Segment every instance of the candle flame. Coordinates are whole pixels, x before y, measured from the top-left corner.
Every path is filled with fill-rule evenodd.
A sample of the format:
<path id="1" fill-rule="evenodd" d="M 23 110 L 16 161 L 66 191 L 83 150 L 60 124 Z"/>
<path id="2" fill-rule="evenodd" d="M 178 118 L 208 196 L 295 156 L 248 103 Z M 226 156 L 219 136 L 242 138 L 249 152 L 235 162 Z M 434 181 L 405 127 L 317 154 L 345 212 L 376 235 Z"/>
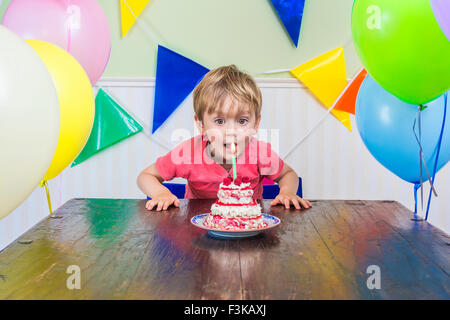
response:
<path id="1" fill-rule="evenodd" d="M 231 146 L 231 152 L 234 154 L 236 154 L 236 147 L 235 143 L 232 143 Z"/>

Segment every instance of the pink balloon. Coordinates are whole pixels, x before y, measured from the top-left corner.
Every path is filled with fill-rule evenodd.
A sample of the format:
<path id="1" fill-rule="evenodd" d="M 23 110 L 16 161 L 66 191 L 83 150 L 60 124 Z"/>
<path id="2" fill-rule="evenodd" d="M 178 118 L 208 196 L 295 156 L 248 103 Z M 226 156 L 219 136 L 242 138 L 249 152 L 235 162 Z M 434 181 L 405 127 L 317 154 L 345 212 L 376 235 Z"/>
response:
<path id="1" fill-rule="evenodd" d="M 57 45 L 69 52 L 84 68 L 92 84 L 96 83 L 103 73 L 109 60 L 111 45 L 110 28 L 105 14 L 99 3 L 94 0 L 13 0 L 8 7 L 3 17 L 2 24 L 25 39 L 35 39 L 47 41 Z"/>

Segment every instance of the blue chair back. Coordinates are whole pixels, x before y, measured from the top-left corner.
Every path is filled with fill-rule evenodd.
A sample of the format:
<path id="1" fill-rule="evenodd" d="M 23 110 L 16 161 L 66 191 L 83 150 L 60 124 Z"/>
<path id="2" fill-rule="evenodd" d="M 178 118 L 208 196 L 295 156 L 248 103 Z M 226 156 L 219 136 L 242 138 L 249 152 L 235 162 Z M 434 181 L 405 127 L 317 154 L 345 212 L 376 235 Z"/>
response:
<path id="1" fill-rule="evenodd" d="M 169 189 L 177 198 L 182 199 L 184 198 L 185 194 L 185 184 L 173 183 L 165 183 L 164 181 L 163 185 Z M 279 191 L 280 190 L 278 185 L 276 184 L 272 184 L 274 185 L 263 185 L 263 199 L 273 199 L 278 195 Z M 299 184 L 297 192 L 298 197 L 303 197 L 302 186 L 302 180 L 299 176 Z M 148 196 L 147 199 L 151 199 Z"/>
<path id="2" fill-rule="evenodd" d="M 277 183 L 272 185 L 263 185 L 263 199 L 274 199 L 279 193 L 280 189 Z M 303 197 L 302 186 L 302 180 L 299 176 L 299 185 L 297 191 L 297 195 L 302 198 Z"/>
<path id="3" fill-rule="evenodd" d="M 175 195 L 178 199 L 183 199 L 185 195 L 185 190 L 186 186 L 185 184 L 173 183 L 167 183 L 163 182 L 162 184 L 169 189 L 169 191 Z M 147 199 L 151 199 L 151 198 L 147 196 Z"/>

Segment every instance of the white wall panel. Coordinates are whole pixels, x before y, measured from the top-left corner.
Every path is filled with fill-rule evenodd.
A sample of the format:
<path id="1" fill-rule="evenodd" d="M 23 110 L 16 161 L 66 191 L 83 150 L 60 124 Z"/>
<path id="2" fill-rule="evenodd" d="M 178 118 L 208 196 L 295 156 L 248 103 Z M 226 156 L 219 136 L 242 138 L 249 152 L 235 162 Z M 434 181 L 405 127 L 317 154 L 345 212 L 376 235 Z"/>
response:
<path id="1" fill-rule="evenodd" d="M 53 209 L 57 208 L 72 198 L 144 198 L 136 184 L 136 179 L 139 172 L 177 144 L 176 135 L 183 130 L 191 135 L 198 133 L 194 125 L 192 102 L 192 96 L 188 97 L 169 119 L 155 134 L 151 135 L 151 121 L 153 109 L 154 87 L 154 79 L 104 79 L 98 83 L 137 119 L 146 130 L 103 151 L 74 168 L 68 168 L 59 176 L 49 182 Z M 396 200 L 412 210 L 414 209 L 413 187 L 391 173 L 377 162 L 368 152 L 358 134 L 354 117 L 352 117 L 353 132 L 350 132 L 329 114 L 313 133 L 284 159 L 303 179 L 304 197 L 308 199 L 371 199 Z M 272 143 L 282 157 L 303 137 L 315 123 L 325 115 L 326 111 L 312 95 L 294 79 L 257 79 L 263 95 L 262 120 L 260 126 L 260 137 Z M 44 189 L 39 187 L 15 210 L 0 222 L 0 250 L 48 215 L 47 203 Z M 450 178 L 450 166 L 447 165 L 436 175 L 436 187 L 439 197 L 433 198 L 429 216 L 429 222 L 450 234 L 450 202 L 449 198 Z M 424 194 L 425 210 L 429 189 L 427 185 Z M 182 178 L 173 180 L 183 182 Z"/>

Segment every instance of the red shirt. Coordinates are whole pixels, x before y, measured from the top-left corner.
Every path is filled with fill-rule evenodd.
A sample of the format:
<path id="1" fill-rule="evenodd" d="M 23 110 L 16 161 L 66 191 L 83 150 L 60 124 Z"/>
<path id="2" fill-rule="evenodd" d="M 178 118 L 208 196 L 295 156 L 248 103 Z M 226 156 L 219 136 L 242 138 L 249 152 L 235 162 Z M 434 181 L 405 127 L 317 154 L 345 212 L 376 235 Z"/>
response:
<path id="1" fill-rule="evenodd" d="M 233 168 L 228 171 L 209 157 L 206 151 L 207 139 L 199 135 L 182 142 L 164 156 L 157 158 L 156 163 L 156 167 L 160 175 L 165 181 L 169 181 L 176 177 L 179 177 L 187 179 L 185 198 L 192 199 L 215 199 L 221 182 L 228 176 L 233 177 Z M 251 186 L 254 192 L 253 199 L 262 199 L 262 181 L 264 177 L 274 181 L 280 174 L 283 168 L 284 162 L 271 148 L 271 144 L 252 137 L 244 152 L 239 155 L 236 161 L 236 166 L 237 176 L 246 177 L 250 179 Z"/>

